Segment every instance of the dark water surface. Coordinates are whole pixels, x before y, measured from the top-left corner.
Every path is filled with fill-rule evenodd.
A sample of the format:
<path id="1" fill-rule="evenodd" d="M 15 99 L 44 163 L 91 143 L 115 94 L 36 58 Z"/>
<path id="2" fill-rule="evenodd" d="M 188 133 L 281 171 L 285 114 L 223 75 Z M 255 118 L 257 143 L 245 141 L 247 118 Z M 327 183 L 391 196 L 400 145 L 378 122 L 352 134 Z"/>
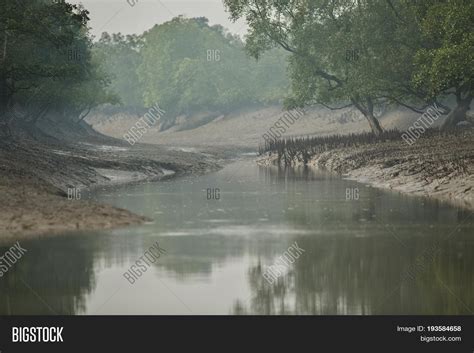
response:
<path id="1" fill-rule="evenodd" d="M 150 217 L 154 222 L 138 227 L 21 242 L 28 251 L 0 280 L 0 314 L 277 314 L 471 314 L 474 308 L 474 229 L 472 213 L 433 201 L 379 190 L 323 173 L 301 169 L 288 171 L 257 167 L 253 161 L 241 160 L 216 173 L 195 177 L 179 178 L 162 182 L 111 188 L 95 192 L 91 197 Z M 156 242 L 167 251 L 131 285 L 122 275 Z M 292 265 L 280 268 L 283 274 L 270 285 L 262 275 L 295 241 L 305 251 Z M 206 188 L 220 188 L 220 200 L 207 200 Z M 346 194 L 357 193 L 354 188 L 358 188 L 360 200 L 346 200 Z"/>

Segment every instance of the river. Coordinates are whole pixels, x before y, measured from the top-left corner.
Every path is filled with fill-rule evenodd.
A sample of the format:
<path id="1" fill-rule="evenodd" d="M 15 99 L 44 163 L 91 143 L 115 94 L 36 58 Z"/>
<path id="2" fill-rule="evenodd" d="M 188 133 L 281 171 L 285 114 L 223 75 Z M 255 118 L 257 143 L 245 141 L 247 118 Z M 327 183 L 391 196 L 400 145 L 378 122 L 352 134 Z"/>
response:
<path id="1" fill-rule="evenodd" d="M 181 177 L 159 182 L 106 188 L 94 191 L 88 197 L 148 216 L 153 221 L 138 227 L 98 232 L 84 232 L 21 242 L 27 252 L 0 281 L 0 314 L 470 314 L 474 308 L 474 229 L 472 213 L 434 201 L 373 188 L 329 174 L 306 169 L 281 170 L 260 167 L 248 156 L 226 166 L 223 170 L 206 175 Z M 156 243 L 165 251 L 131 284 L 123 275 Z M 294 244 L 301 250 L 297 258 L 279 267 L 279 278 L 268 282 L 263 275 Z"/>

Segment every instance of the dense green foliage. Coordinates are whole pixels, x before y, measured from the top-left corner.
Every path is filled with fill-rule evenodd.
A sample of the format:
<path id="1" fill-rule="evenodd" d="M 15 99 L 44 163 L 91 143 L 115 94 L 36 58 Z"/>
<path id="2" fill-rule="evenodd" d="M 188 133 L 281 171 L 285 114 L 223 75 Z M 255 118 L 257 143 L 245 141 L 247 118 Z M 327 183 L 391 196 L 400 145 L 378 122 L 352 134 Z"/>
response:
<path id="1" fill-rule="evenodd" d="M 286 75 L 286 56 L 283 50 L 276 50 L 257 61 L 247 56 L 243 49 L 243 44 L 239 38 L 226 32 L 222 26 L 209 26 L 206 18 L 187 19 L 180 16 L 171 21 L 155 26 L 140 37 L 104 34 L 93 52 L 103 60 L 105 69 L 113 76 L 111 88 L 118 92 L 125 106 L 151 106 L 157 103 L 165 109 L 169 115 L 185 114 L 205 110 L 228 111 L 244 105 L 281 101 L 287 92 L 288 83 Z"/>
<path id="2" fill-rule="evenodd" d="M 81 7 L 63 2 L 58 2 L 35 0 L 24 1 L 4 0 L 0 6 L 0 36 L 1 50 L 0 83 L 0 122 L 4 125 L 2 132 L 8 131 L 9 124 L 17 119 L 35 123 L 47 113 L 53 113 L 65 118 L 74 120 L 81 117 L 81 113 L 106 102 L 114 102 L 114 98 L 106 93 L 104 89 L 108 84 L 108 80 L 91 57 L 91 41 L 87 30 L 88 12 Z"/>
<path id="3" fill-rule="evenodd" d="M 252 0 L 224 0 L 234 19 L 245 18 L 251 29 L 246 42 L 246 49 L 256 57 L 272 47 L 279 46 L 291 53 L 292 96 L 287 102 L 288 106 L 304 106 L 318 103 L 338 108 L 347 104 L 353 105 L 363 113 L 375 133 L 382 133 L 374 113 L 374 107 L 381 104 L 394 103 L 404 105 L 419 112 L 448 89 L 459 86 L 472 88 L 473 46 L 472 20 L 473 10 L 469 0 L 453 0 L 415 2 L 406 0 L 356 1 L 336 0 L 332 1 L 320 0 L 301 1 L 297 0 L 274 1 Z"/>
<path id="4" fill-rule="evenodd" d="M 245 18 L 250 28 L 245 43 L 219 25 L 210 26 L 207 19 L 177 17 L 168 22 L 155 26 L 141 35 L 105 34 L 94 44 L 88 32 L 88 11 L 81 6 L 61 1 L 41 0 L 5 0 L 0 3 L 0 122 L 7 128 L 14 119 L 35 123 L 47 114 L 75 121 L 82 119 L 93 108 L 109 102 L 136 109 L 157 104 L 168 112 L 167 118 L 199 112 L 226 112 L 243 106 L 281 102 L 285 99 L 287 108 L 318 104 L 334 109 L 353 105 L 367 118 L 373 132 L 379 135 L 382 131 L 376 115 L 377 107 L 392 104 L 402 105 L 421 113 L 430 104 L 454 94 L 457 104 L 446 120 L 450 126 L 464 119 L 474 94 L 474 6 L 471 0 L 430 0 L 422 1 L 398 0 L 362 1 L 332 0 L 224 0 L 233 19 Z"/>
<path id="5" fill-rule="evenodd" d="M 143 107 L 143 90 L 138 78 L 137 69 L 141 62 L 141 56 L 139 52 L 143 45 L 143 41 L 139 36 L 133 35 L 124 36 L 120 34 L 109 35 L 108 33 L 103 33 L 99 41 L 93 45 L 93 55 L 111 78 L 111 83 L 109 90 L 116 93 L 120 98 L 121 103 L 125 106 L 130 107 Z"/>
<path id="6" fill-rule="evenodd" d="M 431 96 L 435 97 L 449 90 L 454 90 L 463 95 L 474 95 L 474 13 L 474 3 L 468 0 L 448 1 L 431 1 L 427 0 L 416 7 L 422 34 L 426 42 L 426 46 L 417 51 L 416 56 L 417 71 L 414 78 L 417 85 L 427 87 L 428 92 Z"/>
<path id="7" fill-rule="evenodd" d="M 423 40 L 426 44 L 416 52 L 415 59 L 416 68 L 413 81 L 417 87 L 425 87 L 430 98 L 452 94 L 456 97 L 457 106 L 446 119 L 445 126 L 449 127 L 465 119 L 466 112 L 470 107 L 470 103 L 474 96 L 474 3 L 470 0 L 439 1 L 429 0 L 414 6 L 416 17 L 420 27 Z"/>

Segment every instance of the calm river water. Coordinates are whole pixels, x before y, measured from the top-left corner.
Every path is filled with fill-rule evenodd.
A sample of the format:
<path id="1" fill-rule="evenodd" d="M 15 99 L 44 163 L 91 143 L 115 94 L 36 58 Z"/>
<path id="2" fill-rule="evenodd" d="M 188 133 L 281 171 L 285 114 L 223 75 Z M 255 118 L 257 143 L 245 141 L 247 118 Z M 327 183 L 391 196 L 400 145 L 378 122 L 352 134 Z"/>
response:
<path id="1" fill-rule="evenodd" d="M 94 192 L 90 197 L 149 217 L 154 221 L 138 227 L 21 242 L 28 251 L 0 281 L 0 314 L 471 314 L 474 310 L 474 229 L 472 213 L 429 200 L 383 191 L 327 174 L 303 169 L 285 170 L 258 167 L 253 161 L 242 159 L 218 172 L 196 177 L 181 177 L 162 182 L 110 188 Z M 122 276 L 156 242 L 166 251 L 132 285 Z M 291 265 L 279 267 L 282 275 L 271 284 L 262 275 L 295 242 L 304 252 Z M 219 189 L 220 199 L 207 199 L 207 188 Z"/>

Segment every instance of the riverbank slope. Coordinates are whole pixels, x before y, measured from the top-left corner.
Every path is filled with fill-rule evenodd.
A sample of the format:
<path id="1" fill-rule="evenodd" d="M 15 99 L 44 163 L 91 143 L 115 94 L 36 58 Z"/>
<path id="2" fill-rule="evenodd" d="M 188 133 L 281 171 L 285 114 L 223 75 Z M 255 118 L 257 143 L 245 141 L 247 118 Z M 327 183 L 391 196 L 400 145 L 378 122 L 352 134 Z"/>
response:
<path id="1" fill-rule="evenodd" d="M 185 174 L 198 174 L 216 170 L 219 166 L 211 155 L 173 150 L 164 147 L 139 144 L 132 147 L 125 142 L 92 133 L 80 142 L 59 140 L 48 136 L 24 137 L 0 142 L 0 192 L 2 199 L 0 206 L 0 242 L 7 242 L 34 237 L 47 236 L 68 231 L 102 229 L 121 227 L 147 222 L 147 218 L 108 205 L 98 204 L 82 199 L 82 192 L 88 189 L 123 183 L 148 182 Z"/>
<path id="2" fill-rule="evenodd" d="M 447 202 L 454 206 L 474 210 L 474 132 L 471 128 L 467 130 L 448 135 L 433 136 L 418 139 L 413 145 L 409 145 L 401 139 L 396 140 L 336 148 L 310 156 L 306 166 L 324 169 L 338 173 L 345 177 L 377 187 L 394 190 L 407 194 L 430 197 Z M 259 158 L 258 163 L 262 165 L 273 165 L 278 164 L 278 158 L 276 153 L 266 153 Z M 304 163 L 296 159 L 291 163 L 298 166 Z"/>

